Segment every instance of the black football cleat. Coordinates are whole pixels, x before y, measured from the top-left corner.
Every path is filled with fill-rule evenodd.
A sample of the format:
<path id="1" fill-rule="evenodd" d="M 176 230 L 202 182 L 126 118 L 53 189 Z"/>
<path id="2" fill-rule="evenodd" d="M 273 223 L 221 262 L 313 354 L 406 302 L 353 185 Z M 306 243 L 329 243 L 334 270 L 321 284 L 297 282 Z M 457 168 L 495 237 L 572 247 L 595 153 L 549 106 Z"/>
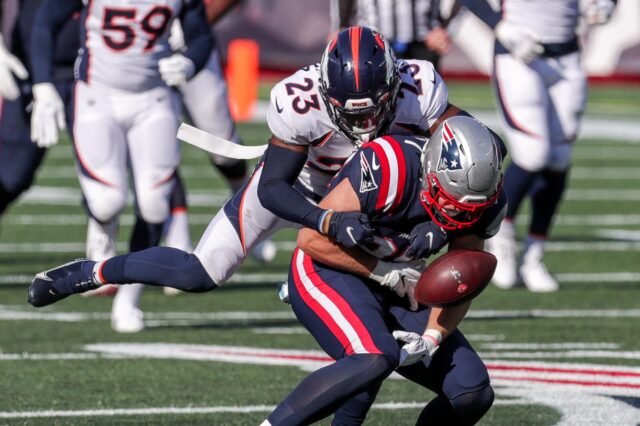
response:
<path id="1" fill-rule="evenodd" d="M 82 293 L 98 287 L 99 285 L 94 283 L 90 273 L 84 273 L 83 266 L 86 262 L 95 263 L 84 259 L 78 259 L 73 261 L 37 274 L 28 289 L 28 302 L 35 307 L 43 307 L 59 301 L 74 293 Z"/>

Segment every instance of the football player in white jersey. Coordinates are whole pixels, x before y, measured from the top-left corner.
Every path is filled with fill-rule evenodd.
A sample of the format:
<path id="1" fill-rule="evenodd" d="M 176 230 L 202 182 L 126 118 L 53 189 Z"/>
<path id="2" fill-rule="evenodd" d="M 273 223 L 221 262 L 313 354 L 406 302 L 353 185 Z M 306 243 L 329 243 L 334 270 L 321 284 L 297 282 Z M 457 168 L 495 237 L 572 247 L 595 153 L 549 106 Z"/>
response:
<path id="1" fill-rule="evenodd" d="M 166 247 L 157 247 L 112 258 L 103 262 L 77 261 L 52 269 L 36 276 L 29 290 L 29 302 L 36 307 L 49 305 L 74 293 L 81 293 L 107 283 L 123 284 L 140 282 L 153 285 L 166 285 L 192 292 L 209 291 L 224 283 L 240 265 L 247 253 L 259 242 L 281 228 L 305 226 L 317 230 L 346 247 L 353 247 L 373 239 L 373 230 L 366 215 L 358 212 L 339 212 L 319 208 L 316 203 L 324 196 L 328 183 L 359 145 L 386 133 L 426 135 L 447 117 L 463 112 L 448 104 L 447 89 L 442 79 L 428 61 L 397 61 L 390 46 L 377 32 L 365 27 L 351 27 L 340 32 L 328 45 L 320 63 L 303 68 L 280 82 L 272 89 L 267 121 L 272 134 L 268 149 L 249 181 L 213 218 L 193 254 Z M 377 170 L 382 164 L 373 163 L 371 167 Z"/>
<path id="2" fill-rule="evenodd" d="M 581 15 L 580 0 L 503 0 L 501 12 L 493 11 L 485 1 L 465 1 L 464 4 L 494 30 L 496 39 L 493 78 L 494 88 L 512 159 L 505 173 L 504 183 L 509 202 L 508 212 L 498 234 L 488 242 L 487 246 L 499 259 L 493 281 L 496 286 L 507 289 L 517 286 L 520 278 L 529 290 L 535 292 L 553 292 L 560 287 L 543 263 L 543 250 L 551 225 L 565 189 L 573 147 L 580 125 L 586 102 L 587 82 L 585 73 L 582 68 L 576 31 Z M 582 12 L 588 24 L 601 24 L 608 20 L 615 7 L 615 0 L 584 0 Z M 522 253 L 517 260 L 515 217 L 525 196 L 531 197 L 531 219 Z"/>
<path id="3" fill-rule="evenodd" d="M 93 226 L 106 236 L 116 225 L 117 216 L 126 206 L 129 170 L 133 178 L 137 213 L 144 221 L 136 224 L 130 249 L 139 250 L 159 244 L 162 226 L 169 214 L 169 199 L 175 184 L 175 172 L 180 159 L 180 146 L 175 137 L 180 109 L 179 97 L 172 87 L 182 85 L 205 65 L 213 46 L 213 40 L 207 24 L 202 0 L 161 0 L 157 1 L 99 0 L 45 0 L 37 16 L 33 31 L 31 55 L 34 83 L 34 110 L 31 132 L 35 139 L 56 137 L 61 124 L 62 103 L 52 85 L 51 64 L 51 46 L 59 27 L 75 13 L 81 14 L 81 47 L 76 65 L 76 84 L 74 90 L 74 114 L 71 132 L 77 159 L 77 170 L 90 219 L 89 232 Z M 112 312 L 112 325 L 117 331 L 134 332 L 143 328 L 142 314 L 137 308 L 141 286 L 131 286 L 117 293 Z M 177 54 L 172 53 L 168 42 L 169 30 L 174 19 L 180 19 L 185 29 L 186 50 Z"/>
<path id="4" fill-rule="evenodd" d="M 184 106 L 184 112 L 196 127 L 238 144 L 242 144 L 229 110 L 227 85 L 223 75 L 218 49 L 214 47 L 204 68 L 184 85 L 179 87 Z M 228 184 L 233 195 L 247 182 L 247 160 L 238 160 L 211 154 L 210 160 Z M 188 251 L 192 250 L 188 227 L 186 204 L 181 211 L 173 211 L 165 238 L 166 245 Z M 215 24 L 237 0 L 225 0 L 223 1 L 209 1 L 204 4 L 209 25 Z M 269 263 L 275 257 L 277 250 L 273 241 L 267 239 L 255 247 L 251 253 L 256 260 Z M 173 24 L 169 41 L 173 50 L 179 53 L 185 49 L 183 33 L 180 23 L 177 19 Z M 176 294 L 175 290 L 170 287 L 165 287 L 165 294 Z"/>

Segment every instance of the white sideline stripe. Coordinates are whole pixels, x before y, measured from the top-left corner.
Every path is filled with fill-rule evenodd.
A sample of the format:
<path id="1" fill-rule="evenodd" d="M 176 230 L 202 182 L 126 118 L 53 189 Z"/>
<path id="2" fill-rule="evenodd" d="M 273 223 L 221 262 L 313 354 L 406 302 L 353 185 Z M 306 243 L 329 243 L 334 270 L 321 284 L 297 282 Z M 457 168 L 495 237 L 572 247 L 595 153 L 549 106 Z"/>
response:
<path id="1" fill-rule="evenodd" d="M 550 252 L 559 252 L 584 251 L 588 252 L 599 251 L 640 251 L 640 241 L 615 241 L 611 242 L 547 242 L 544 249 Z M 65 243 L 0 243 L 0 253 L 67 253 L 84 256 L 85 248 L 85 243 L 79 242 L 69 242 Z M 236 274 L 231 278 L 229 282 L 258 282 L 262 276 L 280 280 L 286 279 L 286 274 Z M 274 243 L 279 251 L 290 252 L 296 247 L 295 241 L 283 241 Z M 128 252 L 128 243 L 120 242 L 116 246 L 119 252 Z M 602 235 L 612 238 L 612 234 Z"/>
<path id="2" fill-rule="evenodd" d="M 553 275 L 562 283 L 610 283 L 633 282 L 640 282 L 640 273 L 632 272 L 601 272 L 599 273 L 558 273 Z M 227 283 L 269 283 L 284 282 L 287 278 L 287 273 L 269 273 L 247 274 L 235 273 Z M 0 285 L 5 284 L 30 284 L 34 276 L 21 274 L 13 275 L 0 275 Z"/>
<path id="3" fill-rule="evenodd" d="M 231 413 L 243 414 L 261 412 L 270 413 L 276 406 L 260 405 L 253 406 L 223 406 L 201 407 L 169 407 L 139 408 L 103 409 L 55 411 L 54 410 L 38 411 L 8 412 L 0 412 L 0 418 L 8 419 L 21 418 L 66 417 L 125 416 L 169 414 L 208 414 Z M 373 404 L 372 409 L 385 410 L 417 409 L 425 407 L 425 402 L 391 402 Z M 523 399 L 515 398 L 517 399 L 498 399 L 494 401 L 494 405 L 524 405 L 532 403 Z"/>
<path id="4" fill-rule="evenodd" d="M 533 310 L 470 310 L 465 317 L 477 319 L 510 318 L 589 318 L 595 317 L 606 318 L 635 318 L 640 317 L 640 309 L 572 310 L 546 310 L 537 309 Z M 155 321 L 164 321 L 170 324 L 175 324 L 180 321 L 225 321 L 238 320 L 242 321 L 253 320 L 296 319 L 291 309 L 286 311 L 262 312 L 231 311 L 227 312 L 145 312 L 145 322 L 150 325 Z M 52 312 L 45 310 L 36 310 L 25 305 L 0 305 L 0 320 L 39 320 L 66 322 L 78 322 L 90 320 L 107 320 L 111 315 L 107 312 Z"/>
<path id="5" fill-rule="evenodd" d="M 567 214 L 558 216 L 555 220 L 556 226 L 584 226 L 588 225 L 603 226 L 640 225 L 640 214 L 614 214 L 592 215 Z M 62 214 L 23 214 L 19 215 L 8 215 L 3 220 L 4 225 L 21 226 L 30 226 L 34 225 L 53 226 L 71 226 L 80 225 L 85 226 L 87 222 L 87 215 L 75 214 L 64 215 Z M 197 214 L 189 213 L 189 223 L 192 225 L 199 225 L 208 224 L 214 216 L 213 214 Z M 127 214 L 119 216 L 119 221 L 120 225 L 133 225 L 135 219 L 133 215 Z M 526 223 L 529 219 L 529 215 L 523 215 L 519 219 Z"/>

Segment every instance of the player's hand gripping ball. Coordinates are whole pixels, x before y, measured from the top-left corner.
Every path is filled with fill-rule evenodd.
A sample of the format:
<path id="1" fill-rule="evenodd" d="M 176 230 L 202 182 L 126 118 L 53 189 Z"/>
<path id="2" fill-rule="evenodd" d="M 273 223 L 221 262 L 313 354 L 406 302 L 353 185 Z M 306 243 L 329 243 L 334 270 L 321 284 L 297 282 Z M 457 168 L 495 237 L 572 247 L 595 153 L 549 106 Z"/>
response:
<path id="1" fill-rule="evenodd" d="M 493 276 L 497 263 L 496 257 L 485 251 L 462 249 L 454 249 L 441 256 L 429 265 L 422 274 L 418 282 L 415 294 L 416 299 L 420 304 L 440 307 L 457 305 L 476 297 L 488 284 Z"/>

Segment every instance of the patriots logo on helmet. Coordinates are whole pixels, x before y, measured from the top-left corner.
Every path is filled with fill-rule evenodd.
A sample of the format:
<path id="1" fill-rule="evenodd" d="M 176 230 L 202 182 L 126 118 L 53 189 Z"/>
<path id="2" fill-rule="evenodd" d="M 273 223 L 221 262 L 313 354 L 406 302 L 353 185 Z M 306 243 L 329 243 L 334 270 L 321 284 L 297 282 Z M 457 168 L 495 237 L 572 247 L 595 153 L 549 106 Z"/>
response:
<path id="1" fill-rule="evenodd" d="M 359 192 L 363 193 L 377 189 L 379 187 L 375 181 L 370 165 L 363 152 L 360 152 L 361 179 Z"/>
<path id="2" fill-rule="evenodd" d="M 459 146 L 452 131 L 445 121 L 442 140 L 441 154 L 437 169 L 438 171 L 449 170 L 460 170 L 462 169 Z"/>

